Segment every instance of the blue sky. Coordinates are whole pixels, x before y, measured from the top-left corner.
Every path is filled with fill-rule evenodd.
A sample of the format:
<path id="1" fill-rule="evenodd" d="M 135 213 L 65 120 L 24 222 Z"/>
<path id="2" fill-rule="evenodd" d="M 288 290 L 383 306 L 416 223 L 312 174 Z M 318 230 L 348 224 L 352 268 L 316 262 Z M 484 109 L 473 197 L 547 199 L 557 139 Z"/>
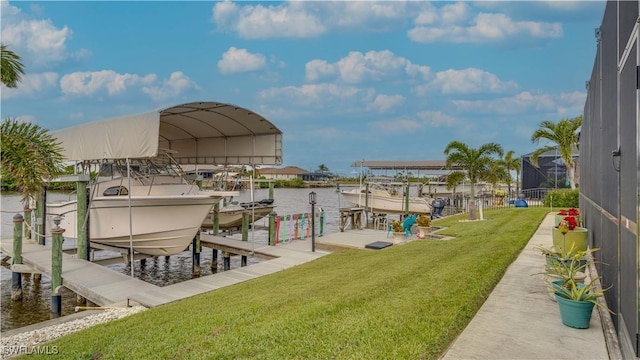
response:
<path id="1" fill-rule="evenodd" d="M 1 88 L 1 116 L 31 121 L 51 130 L 118 116 L 145 112 L 193 101 L 213 101 L 237 104 L 263 115 L 283 131 L 283 164 L 314 170 L 322 163 L 335 173 L 349 175 L 352 163 L 359 160 L 444 160 L 443 150 L 450 141 L 457 140 L 474 147 L 493 141 L 521 156 L 538 148 L 529 138 L 542 120 L 554 121 L 582 114 L 586 96 L 585 82 L 590 76 L 596 51 L 595 28 L 599 26 L 604 12 L 604 1 L 586 1 L 374 2 L 370 1 L 224 2 L 45 2 L 1 1 L 1 42 L 21 56 L 27 72 L 17 89 Z"/>

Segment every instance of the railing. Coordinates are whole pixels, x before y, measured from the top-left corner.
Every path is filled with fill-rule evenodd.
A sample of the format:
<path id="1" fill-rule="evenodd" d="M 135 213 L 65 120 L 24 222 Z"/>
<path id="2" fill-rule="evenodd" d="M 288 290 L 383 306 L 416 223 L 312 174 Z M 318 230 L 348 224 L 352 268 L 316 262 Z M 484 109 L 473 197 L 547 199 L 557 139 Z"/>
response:
<path id="1" fill-rule="evenodd" d="M 511 196 L 505 195 L 498 195 L 485 193 L 476 196 L 476 207 L 482 206 L 483 209 L 489 209 L 515 207 L 517 198 L 513 193 Z M 443 211 L 443 215 L 450 215 L 463 212 L 468 212 L 470 197 L 467 195 L 463 196 L 457 196 L 452 199 L 444 199 L 445 203 L 445 207 Z M 543 206 L 543 201 L 548 191 L 553 190 L 546 188 L 536 188 L 523 190 L 519 193 L 523 194 L 528 207 L 539 207 Z"/>
<path id="2" fill-rule="evenodd" d="M 311 238 L 311 213 L 301 213 L 303 214 L 281 215 L 276 216 L 275 223 L 276 228 L 275 235 L 276 235 L 275 244 L 284 243 L 298 239 Z M 315 213 L 316 220 L 315 223 L 316 227 L 319 227 L 319 231 L 316 231 L 316 235 L 320 237 L 324 235 L 325 225 L 325 211 L 320 211 Z"/>

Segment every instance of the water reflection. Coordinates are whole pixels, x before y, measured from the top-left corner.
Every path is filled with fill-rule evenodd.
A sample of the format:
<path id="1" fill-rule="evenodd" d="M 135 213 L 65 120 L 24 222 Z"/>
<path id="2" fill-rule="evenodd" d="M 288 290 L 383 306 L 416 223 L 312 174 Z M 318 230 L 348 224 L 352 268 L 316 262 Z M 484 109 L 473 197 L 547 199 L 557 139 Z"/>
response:
<path id="1" fill-rule="evenodd" d="M 0 305 L 1 331 L 9 330 L 43 321 L 49 319 L 51 290 L 49 279 L 43 276 L 38 282 L 29 274 L 23 274 L 23 301 L 11 301 L 11 272 L 5 264 L 0 270 Z M 134 271 L 135 277 L 158 286 L 165 286 L 192 279 L 192 253 L 190 250 L 170 257 L 156 257 L 134 262 Z M 310 212 L 308 200 L 309 189 L 274 189 L 275 211 L 280 215 L 287 215 Z M 325 233 L 337 232 L 339 224 L 339 208 L 346 205 L 334 188 L 318 188 L 312 190 L 317 193 L 316 210 L 325 210 Z M 22 208 L 19 193 L 2 192 L 1 200 L 2 210 L 2 237 L 12 237 L 12 216 Z M 262 245 L 267 243 L 268 235 L 267 226 L 269 221 L 265 218 L 256 223 L 255 229 L 249 232 L 249 242 Z M 62 299 L 62 316 L 75 312 L 76 294 L 63 287 L 61 291 Z M 200 258 L 201 277 L 212 274 L 211 266 L 213 250 L 203 246 Z M 129 264 L 120 263 L 106 266 L 112 270 L 128 275 L 132 274 Z M 68 200 L 69 193 L 48 192 L 49 201 Z M 251 191 L 245 191 L 232 201 L 247 202 L 252 200 Z M 254 190 L 253 200 L 268 198 L 268 189 Z M 95 259 L 102 259 L 118 256 L 118 254 L 107 252 L 96 252 Z M 240 268 L 241 256 L 232 256 L 231 261 L 231 269 Z M 223 258 L 220 251 L 215 268 L 218 273 L 223 271 Z M 70 248 L 75 246 L 73 239 L 65 239 L 64 248 Z M 264 260 L 248 257 L 247 262 L 248 266 Z M 229 236 L 236 239 L 241 239 L 241 233 L 235 233 Z"/>

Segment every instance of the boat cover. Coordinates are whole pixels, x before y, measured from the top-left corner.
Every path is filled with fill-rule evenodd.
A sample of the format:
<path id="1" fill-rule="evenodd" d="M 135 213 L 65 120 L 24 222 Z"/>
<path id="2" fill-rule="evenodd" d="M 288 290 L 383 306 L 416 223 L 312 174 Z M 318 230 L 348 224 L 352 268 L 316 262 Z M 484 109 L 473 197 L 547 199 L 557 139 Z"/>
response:
<path id="1" fill-rule="evenodd" d="M 52 132 L 62 144 L 65 160 L 73 161 L 137 158 L 151 158 L 157 156 L 159 149 L 168 149 L 179 164 L 238 164 L 242 165 L 265 164 L 278 165 L 282 163 L 282 132 L 266 119 L 251 111 L 234 105 L 214 102 L 194 102 L 175 106 L 163 110 L 134 115 L 129 115 L 80 125 Z"/>

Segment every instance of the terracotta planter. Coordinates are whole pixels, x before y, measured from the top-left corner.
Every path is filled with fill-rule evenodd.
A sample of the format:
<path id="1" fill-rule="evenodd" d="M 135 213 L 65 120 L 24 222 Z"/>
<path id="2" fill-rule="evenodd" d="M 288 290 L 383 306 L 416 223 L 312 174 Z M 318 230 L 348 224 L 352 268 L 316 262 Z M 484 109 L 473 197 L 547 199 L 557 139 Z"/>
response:
<path id="1" fill-rule="evenodd" d="M 424 238 L 428 235 L 429 231 L 429 227 L 427 226 L 418 226 L 420 237 L 420 238 Z"/>
<path id="2" fill-rule="evenodd" d="M 404 242 L 405 237 L 405 233 L 403 232 L 394 232 L 393 234 L 394 244 L 399 244 Z"/>
<path id="3" fill-rule="evenodd" d="M 570 231 L 564 235 L 556 228 L 554 227 L 552 232 L 553 236 L 553 244 L 555 247 L 563 252 L 566 250 L 579 251 L 583 251 L 587 250 L 588 244 L 588 229 L 580 227 L 576 227 L 575 229 Z"/>

